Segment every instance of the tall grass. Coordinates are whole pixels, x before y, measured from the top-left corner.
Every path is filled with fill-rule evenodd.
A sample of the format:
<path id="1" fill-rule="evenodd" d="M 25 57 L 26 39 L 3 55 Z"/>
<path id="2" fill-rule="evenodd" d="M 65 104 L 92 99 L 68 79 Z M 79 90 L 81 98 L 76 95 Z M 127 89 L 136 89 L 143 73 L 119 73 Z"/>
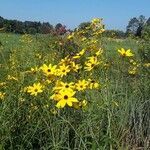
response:
<path id="1" fill-rule="evenodd" d="M 150 137 L 150 112 L 149 87 L 150 83 L 148 71 L 142 67 L 139 69 L 138 74 L 134 76 L 127 74 L 127 69 L 128 65 L 118 56 L 117 49 L 122 47 L 127 48 L 131 48 L 137 56 L 137 61 L 139 60 L 137 51 L 138 45 L 135 40 L 129 39 L 118 41 L 104 38 L 102 43 L 104 48 L 105 62 L 109 66 L 105 68 L 99 67 L 94 73 L 95 77 L 101 82 L 101 88 L 97 91 L 87 91 L 84 96 L 85 98 L 89 99 L 88 107 L 82 110 L 68 109 L 59 110 L 56 114 L 47 107 L 45 105 L 47 100 L 41 96 L 41 100 L 38 101 L 34 98 L 28 97 L 27 102 L 22 99 L 25 96 L 20 92 L 24 84 L 29 82 L 26 78 L 24 71 L 29 69 L 34 66 L 38 66 L 43 63 L 56 62 L 61 56 L 66 54 L 63 49 L 54 44 L 60 38 L 40 35 L 33 37 L 28 37 L 33 40 L 22 42 L 19 35 L 0 34 L 0 40 L 2 44 L 0 47 L 0 82 L 8 81 L 7 82 L 9 86 L 5 87 L 0 87 L 2 91 L 5 90 L 7 97 L 0 102 L 0 122 L 1 126 L 0 131 L 1 149 L 10 150 L 27 150 L 31 149 L 38 150 L 87 150 L 115 150 L 122 150 L 139 149 L 148 150 Z M 19 76 L 20 82 L 13 80 L 7 80 L 7 75 L 15 76 Z M 48 94 L 46 99 L 49 99 Z"/>

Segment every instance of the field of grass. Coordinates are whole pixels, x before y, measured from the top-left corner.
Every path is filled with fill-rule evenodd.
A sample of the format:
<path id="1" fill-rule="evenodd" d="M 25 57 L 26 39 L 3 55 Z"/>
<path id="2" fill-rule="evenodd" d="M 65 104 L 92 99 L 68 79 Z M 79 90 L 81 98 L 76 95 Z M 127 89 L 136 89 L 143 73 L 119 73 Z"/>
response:
<path id="1" fill-rule="evenodd" d="M 149 146 L 150 124 L 150 112 L 149 87 L 150 83 L 148 71 L 148 66 L 142 63 L 138 54 L 138 50 L 139 46 L 137 41 L 133 39 L 114 39 L 99 37 L 92 43 L 91 41 L 96 39 L 91 39 L 87 42 L 82 42 L 77 38 L 70 39 L 65 36 L 35 35 L 19 35 L 0 33 L 0 122 L 1 126 L 0 131 L 0 149 L 9 150 L 93 150 L 148 150 Z M 85 54 L 84 58 L 79 58 L 74 62 L 83 65 L 87 58 L 93 55 L 101 48 L 99 56 L 97 56 L 99 64 L 93 69 L 89 71 L 84 70 L 84 66 L 80 71 L 74 72 L 68 72 L 65 76 L 57 75 L 60 76 L 47 82 L 47 76 L 43 75 L 39 68 L 44 64 L 48 65 L 50 64 L 59 66 L 60 60 L 68 55 L 73 57 L 84 48 L 92 49 Z M 83 91 L 76 90 L 76 96 L 81 105 L 76 107 L 65 106 L 64 108 L 58 108 L 57 102 L 50 97 L 54 94 L 52 89 L 57 81 L 77 83 L 80 80 L 87 80 L 91 77 L 100 86 L 89 89 L 86 87 Z M 32 93 L 25 89 L 37 82 L 42 84 L 44 90 L 36 95 L 32 95 Z M 122 56 L 117 50 L 122 48 L 130 49 L 135 56 L 129 57 Z"/>

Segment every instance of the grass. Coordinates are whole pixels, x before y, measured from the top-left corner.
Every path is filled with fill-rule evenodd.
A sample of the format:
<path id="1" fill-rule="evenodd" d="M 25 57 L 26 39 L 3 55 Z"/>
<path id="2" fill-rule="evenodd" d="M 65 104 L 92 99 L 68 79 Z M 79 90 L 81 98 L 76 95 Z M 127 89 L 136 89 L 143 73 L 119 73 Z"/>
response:
<path id="1" fill-rule="evenodd" d="M 150 104 L 149 97 L 149 88 L 150 82 L 148 79 L 149 74 L 148 73 L 147 68 L 143 68 L 138 55 L 138 43 L 133 39 L 129 39 L 119 40 L 103 38 L 102 41 L 102 46 L 104 50 L 104 54 L 103 61 L 105 62 L 105 66 L 100 66 L 94 72 L 94 77 L 99 81 L 101 86 L 99 90 L 86 91 L 81 97 L 88 99 L 88 104 L 87 108 L 79 110 L 67 108 L 58 111 L 56 114 L 52 111 L 54 107 L 49 102 L 49 95 L 45 94 L 37 99 L 33 97 L 25 95 L 20 92 L 24 86 L 28 84 L 35 79 L 26 75 L 25 71 L 31 69 L 29 68 L 39 66 L 44 63 L 57 62 L 65 55 L 71 52 L 72 47 L 63 48 L 54 42 L 62 40 L 62 39 L 58 37 L 44 36 L 40 35 L 34 36 L 23 37 L 19 35 L 0 33 L 0 83 L 7 82 L 7 86 L 1 86 L 0 90 L 6 92 L 6 97 L 0 101 L 0 122 L 1 126 L 0 131 L 0 135 L 1 143 L 0 148 L 7 150 L 24 150 L 28 149 L 41 150 L 78 150 L 97 150 L 95 149 L 104 150 L 122 150 L 139 149 L 144 150 L 148 149 L 150 130 L 150 112 L 149 108 Z M 136 56 L 135 61 L 140 64 L 137 75 L 129 75 L 128 72 L 129 63 L 122 59 L 117 52 L 117 49 L 124 47 L 126 49 L 131 48 Z M 15 80 L 9 80 L 8 75 L 20 78 L 19 82 Z M 51 106 L 46 107 L 47 103 Z"/>

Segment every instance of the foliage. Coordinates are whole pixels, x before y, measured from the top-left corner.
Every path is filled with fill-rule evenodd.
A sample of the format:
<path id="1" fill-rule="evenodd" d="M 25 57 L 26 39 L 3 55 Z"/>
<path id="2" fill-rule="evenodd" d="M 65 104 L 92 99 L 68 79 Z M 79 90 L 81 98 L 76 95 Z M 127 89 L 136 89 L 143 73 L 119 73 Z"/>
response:
<path id="1" fill-rule="evenodd" d="M 82 30 L 86 29 L 86 26 L 87 28 L 90 24 L 90 22 L 85 22 L 81 23 L 78 27 L 79 31 L 81 29 Z"/>
<path id="2" fill-rule="evenodd" d="M 130 20 L 126 29 L 126 34 L 129 35 L 131 34 L 137 36 L 141 37 L 141 35 L 144 25 L 145 27 L 146 20 L 145 16 L 141 15 L 137 18 L 135 17 Z"/>
<path id="3" fill-rule="evenodd" d="M 8 20 L 1 17 L 0 18 L 0 28 L 4 29 L 3 30 L 3 32 L 10 32 L 20 34 L 37 34 L 35 33 L 46 34 L 53 33 L 55 32 L 57 34 L 61 34 L 61 35 L 67 32 L 66 27 L 62 25 L 61 26 L 61 27 L 58 31 L 58 28 L 54 29 L 52 25 L 50 23 L 46 22 L 41 23 L 41 22 L 26 21 L 24 22 L 16 20 Z M 56 26 L 57 27 L 59 24 L 56 25 Z"/>
<path id="4" fill-rule="evenodd" d="M 101 37 L 104 30 L 100 19 L 97 18 L 92 20 L 88 28 L 81 30 L 77 30 L 64 36 L 40 35 L 22 35 L 24 36 L 0 33 L 0 40 L 1 41 L 0 50 L 0 125 L 1 149 L 15 150 L 36 149 L 46 149 L 44 150 L 55 149 L 61 150 L 70 149 L 83 149 L 87 150 L 96 149 L 104 149 L 108 150 L 119 149 L 140 149 L 138 148 L 148 149 L 149 135 L 149 118 L 150 114 L 149 107 L 149 75 L 148 71 L 150 66 L 146 62 L 141 62 L 137 50 L 139 46 L 135 39 L 116 39 Z M 67 95 L 72 102 L 72 97 L 77 99 L 76 106 L 69 103 L 65 103 L 66 105 L 62 101 Z M 74 84 L 76 93 L 71 91 L 59 90 L 69 86 L 74 89 Z M 62 82 L 56 82 L 57 79 Z M 57 98 L 57 91 L 59 94 Z"/>
<path id="5" fill-rule="evenodd" d="M 150 25 L 145 25 L 145 26 L 142 32 L 142 40 L 140 41 L 140 45 L 139 52 L 141 59 L 143 62 L 149 63 L 150 57 Z"/>
<path id="6" fill-rule="evenodd" d="M 106 30 L 103 34 L 104 37 L 115 38 L 119 38 L 117 39 L 124 38 L 126 37 L 126 35 L 123 31 L 117 30 Z"/>

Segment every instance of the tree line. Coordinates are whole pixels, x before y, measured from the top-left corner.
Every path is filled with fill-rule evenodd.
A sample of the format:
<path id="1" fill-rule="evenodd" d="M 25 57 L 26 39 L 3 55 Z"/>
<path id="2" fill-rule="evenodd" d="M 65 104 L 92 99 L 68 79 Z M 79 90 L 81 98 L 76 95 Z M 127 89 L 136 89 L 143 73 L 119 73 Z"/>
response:
<path id="1" fill-rule="evenodd" d="M 102 34 L 107 37 L 111 37 L 114 38 L 112 37 L 122 38 L 130 36 L 139 37 L 141 37 L 143 32 L 145 32 L 146 29 L 147 31 L 150 26 L 150 16 L 147 20 L 145 16 L 141 15 L 138 17 L 134 17 L 130 19 L 126 28 L 126 31 L 116 30 L 107 30 Z M 80 28 L 82 29 L 87 28 L 85 27 L 89 26 L 90 22 L 84 22 L 79 25 L 79 30 Z"/>
<path id="2" fill-rule="evenodd" d="M 4 18 L 0 16 L 0 29 L 5 32 L 8 32 L 20 34 L 37 34 L 35 33 L 43 34 L 47 34 L 51 33 L 56 34 L 63 34 L 67 32 L 66 26 L 65 26 L 60 23 L 56 24 L 56 26 L 51 25 L 49 22 L 43 22 L 43 23 L 35 21 L 26 21 L 22 22 L 24 21 L 12 20 L 4 19 Z"/>
<path id="3" fill-rule="evenodd" d="M 60 23 L 56 24 L 56 26 L 51 25 L 49 22 L 43 22 L 43 23 L 35 21 L 24 21 L 24 22 L 16 20 L 12 20 L 4 19 L 4 18 L 0 16 L 0 31 L 9 32 L 20 34 L 26 34 L 24 33 L 31 34 L 37 34 L 35 33 L 43 34 L 47 34 L 51 33 L 55 35 L 55 34 L 62 35 L 66 33 L 67 31 L 71 31 L 69 30 L 67 30 L 65 25 L 63 25 Z M 126 28 L 126 31 L 114 30 L 106 30 L 103 34 L 105 35 L 103 36 L 112 37 L 123 38 L 131 35 L 137 37 L 135 36 L 141 37 L 142 33 L 145 30 L 147 30 L 147 27 L 150 26 L 150 16 L 147 20 L 145 16 L 141 15 L 138 17 L 134 17 L 130 19 Z M 91 22 L 82 22 L 78 27 L 79 29 L 83 29 L 87 27 L 90 23 Z"/>
<path id="4" fill-rule="evenodd" d="M 139 17 L 135 17 L 131 18 L 126 28 L 126 34 L 128 35 L 132 35 L 136 36 L 141 37 L 142 33 L 145 29 L 146 28 L 148 27 L 146 26 L 150 26 L 150 16 L 147 20 L 145 16 L 141 15 Z"/>

